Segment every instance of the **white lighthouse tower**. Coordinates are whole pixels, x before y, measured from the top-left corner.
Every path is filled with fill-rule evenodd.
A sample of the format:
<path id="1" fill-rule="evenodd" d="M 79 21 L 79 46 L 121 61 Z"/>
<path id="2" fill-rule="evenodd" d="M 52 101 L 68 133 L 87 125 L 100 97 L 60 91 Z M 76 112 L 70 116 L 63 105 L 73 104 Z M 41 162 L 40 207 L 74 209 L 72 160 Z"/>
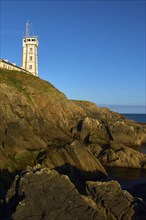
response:
<path id="1" fill-rule="evenodd" d="M 26 69 L 27 70 L 35 76 L 38 76 L 38 59 L 37 52 L 38 44 L 38 40 L 37 36 L 34 36 L 30 37 L 29 34 L 29 23 L 27 20 L 26 27 L 26 35 L 24 39 L 23 37 L 23 44 L 22 61 L 22 68 Z"/>

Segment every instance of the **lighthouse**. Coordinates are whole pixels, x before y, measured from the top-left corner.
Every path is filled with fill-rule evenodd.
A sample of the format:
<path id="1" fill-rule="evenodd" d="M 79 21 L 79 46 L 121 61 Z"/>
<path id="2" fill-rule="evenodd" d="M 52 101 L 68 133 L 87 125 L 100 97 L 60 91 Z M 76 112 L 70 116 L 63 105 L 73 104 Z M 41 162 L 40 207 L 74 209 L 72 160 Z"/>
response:
<path id="1" fill-rule="evenodd" d="M 25 38 L 23 38 L 22 44 L 23 48 L 22 49 L 22 68 L 25 69 L 31 73 L 35 76 L 38 76 L 38 57 L 37 53 L 38 45 L 39 41 L 38 43 L 38 37 L 36 36 L 29 36 L 29 23 L 27 20 L 26 25 L 26 34 Z"/>

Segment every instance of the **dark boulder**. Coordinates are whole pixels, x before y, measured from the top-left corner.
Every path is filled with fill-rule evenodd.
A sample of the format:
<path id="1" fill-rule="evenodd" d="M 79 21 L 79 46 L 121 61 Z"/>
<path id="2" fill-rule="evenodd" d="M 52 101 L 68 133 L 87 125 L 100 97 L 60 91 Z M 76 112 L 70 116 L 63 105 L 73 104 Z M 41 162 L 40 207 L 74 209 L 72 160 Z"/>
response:
<path id="1" fill-rule="evenodd" d="M 100 206 L 96 205 L 92 199 L 88 199 L 84 196 L 81 196 L 78 192 L 75 187 L 70 181 L 68 177 L 64 175 L 59 175 L 56 171 L 45 168 L 43 169 L 37 168 L 33 168 L 26 171 L 19 176 L 16 176 L 15 180 L 12 186 L 9 190 L 6 199 L 9 216 L 6 217 L 15 220 L 27 219 L 36 220 L 47 219 L 54 220 L 56 219 L 65 220 L 83 219 L 87 220 L 98 219 L 102 219 L 106 220 L 106 212 L 102 213 L 103 207 L 100 211 Z"/>

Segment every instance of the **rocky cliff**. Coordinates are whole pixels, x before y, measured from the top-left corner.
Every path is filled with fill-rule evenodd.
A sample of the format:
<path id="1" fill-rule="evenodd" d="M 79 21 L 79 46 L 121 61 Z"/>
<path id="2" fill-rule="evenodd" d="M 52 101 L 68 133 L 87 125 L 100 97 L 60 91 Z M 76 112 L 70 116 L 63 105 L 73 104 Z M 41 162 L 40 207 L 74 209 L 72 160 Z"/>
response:
<path id="1" fill-rule="evenodd" d="M 110 219 L 126 219 L 129 214 L 130 217 L 138 215 L 134 208 L 131 209 L 134 199 L 122 191 L 116 183 L 112 183 L 112 187 L 117 186 L 117 195 L 122 192 L 123 196 L 129 199 L 120 201 L 120 204 L 125 204 L 125 207 L 118 209 L 118 211 L 113 210 L 109 202 L 105 201 L 105 205 L 95 196 L 96 192 L 93 192 L 92 188 L 100 188 L 96 181 L 106 180 L 107 173 L 103 165 L 112 166 L 140 168 L 146 169 L 146 155 L 135 150 L 132 146 L 140 146 L 146 143 L 146 125 L 137 123 L 133 121 L 128 120 L 121 115 L 104 108 L 97 107 L 93 102 L 68 100 L 66 96 L 49 83 L 36 77 L 15 71 L 11 71 L 0 69 L 0 119 L 1 123 L 0 132 L 0 175 L 1 179 L 0 186 L 0 196 L 1 198 L 0 209 L 4 208 L 6 213 L 0 215 L 4 217 L 9 210 L 8 216 L 13 215 L 14 219 L 21 219 L 20 216 L 24 215 L 25 209 L 34 199 L 36 195 L 31 195 L 26 191 L 20 192 L 23 187 L 29 188 L 29 180 L 21 184 L 21 179 L 23 175 L 19 173 L 27 168 L 28 165 L 32 167 L 40 165 L 41 175 L 45 175 L 44 181 L 48 181 L 48 185 L 44 185 L 44 190 L 47 190 L 55 184 L 61 184 L 57 182 L 53 183 L 52 178 L 56 181 L 60 181 L 69 187 L 73 194 L 71 194 L 73 201 L 68 205 L 70 200 L 62 200 L 52 207 L 45 208 L 43 213 L 43 200 L 41 204 L 42 210 L 37 213 L 35 219 L 73 219 L 69 216 L 75 217 L 73 213 L 81 207 L 80 211 L 88 217 L 83 219 L 107 219 L 108 214 Z M 7 191 L 10 186 L 16 174 L 20 174 L 19 181 L 19 185 L 16 177 L 14 184 L 11 188 L 11 193 Z M 31 171 L 32 181 L 37 182 L 37 175 Z M 32 209 L 29 210 L 25 219 L 34 214 Z M 11 202 L 14 198 L 15 207 L 11 207 Z M 103 201 L 109 194 L 103 194 Z M 55 214 L 46 214 L 50 213 L 49 208 L 53 213 L 58 209 Z M 20 205 L 21 197 L 25 202 Z M 91 184 L 90 181 L 95 181 L 95 186 Z M 68 191 L 64 191 L 62 196 L 68 193 Z M 52 200 L 44 200 L 46 204 Z M 80 214 L 78 214 L 78 219 L 81 219 Z M 66 177 L 61 175 L 67 175 L 69 179 Z M 39 191 L 43 197 L 43 192 Z M 61 204 L 66 201 L 66 205 Z M 46 192 L 53 193 L 51 190 Z M 106 186 L 111 188 L 110 184 Z M 103 190 L 106 185 L 103 185 Z M 77 203 L 77 196 L 79 198 Z M 48 169 L 47 171 L 42 169 Z M 61 188 L 58 193 L 62 190 Z"/>

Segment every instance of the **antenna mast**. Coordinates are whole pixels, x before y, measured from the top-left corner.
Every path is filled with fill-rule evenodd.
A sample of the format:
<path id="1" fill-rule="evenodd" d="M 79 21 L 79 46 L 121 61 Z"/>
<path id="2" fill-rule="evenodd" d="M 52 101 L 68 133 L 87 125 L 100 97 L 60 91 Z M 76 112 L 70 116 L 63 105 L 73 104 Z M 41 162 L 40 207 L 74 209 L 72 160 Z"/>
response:
<path id="1" fill-rule="evenodd" d="M 29 21 L 27 19 L 26 26 L 26 38 L 29 37 Z"/>

